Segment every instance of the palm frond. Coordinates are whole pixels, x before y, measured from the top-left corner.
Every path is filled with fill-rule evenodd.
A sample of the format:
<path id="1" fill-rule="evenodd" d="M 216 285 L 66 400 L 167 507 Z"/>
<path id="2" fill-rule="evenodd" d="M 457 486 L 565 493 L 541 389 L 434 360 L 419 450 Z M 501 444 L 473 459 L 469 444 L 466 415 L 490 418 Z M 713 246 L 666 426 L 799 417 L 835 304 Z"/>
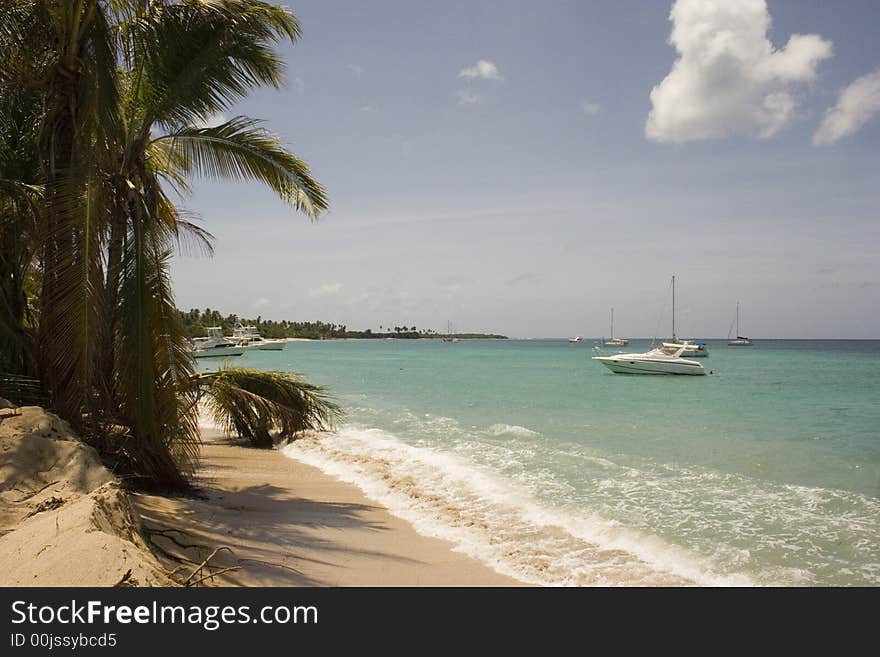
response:
<path id="1" fill-rule="evenodd" d="M 125 23 L 122 30 L 126 53 L 145 62 L 139 84 L 148 109 L 144 117 L 145 127 L 157 123 L 169 129 L 194 123 L 200 118 L 226 109 L 254 88 L 264 86 L 280 86 L 283 80 L 284 62 L 272 46 L 283 39 L 294 41 L 301 35 L 297 18 L 283 7 L 254 0 L 183 0 L 175 3 L 157 4 Z"/>
<path id="2" fill-rule="evenodd" d="M 146 206 L 140 205 L 139 218 L 132 224 L 123 261 L 115 341 L 115 367 L 118 397 L 122 419 L 139 441 L 145 444 L 152 459 L 147 472 L 154 482 L 175 486 L 182 485 L 195 468 L 198 456 L 198 435 L 195 391 L 191 384 L 193 360 L 176 312 L 168 274 L 168 260 L 171 254 L 167 233 L 146 215 Z"/>
<path id="3" fill-rule="evenodd" d="M 341 409 L 324 388 L 307 382 L 295 373 L 264 371 L 241 368 L 226 368 L 216 372 L 199 374 L 196 378 L 203 402 L 217 424 L 247 440 L 255 447 L 271 447 L 273 443 L 272 432 L 277 432 L 278 437 L 291 438 L 306 430 L 329 430 L 343 417 Z"/>
<path id="4" fill-rule="evenodd" d="M 220 125 L 209 127 L 187 127 L 155 140 L 153 144 L 166 151 L 165 161 L 175 163 L 183 174 L 192 174 L 211 179 L 222 178 L 259 181 L 267 185 L 283 200 L 314 219 L 329 207 L 325 188 L 312 177 L 307 164 L 288 151 L 275 135 L 258 126 L 260 122 L 246 117 L 236 117 Z"/>

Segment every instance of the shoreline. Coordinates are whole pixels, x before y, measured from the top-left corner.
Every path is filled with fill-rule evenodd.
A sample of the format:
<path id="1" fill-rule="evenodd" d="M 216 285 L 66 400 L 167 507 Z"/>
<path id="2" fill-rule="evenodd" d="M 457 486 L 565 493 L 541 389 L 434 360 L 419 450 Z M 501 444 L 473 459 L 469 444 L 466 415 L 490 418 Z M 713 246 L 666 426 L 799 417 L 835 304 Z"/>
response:
<path id="1" fill-rule="evenodd" d="M 218 575 L 205 586 L 502 586 L 526 586 L 522 582 L 498 573 L 476 559 L 453 550 L 452 542 L 419 534 L 412 525 L 365 495 L 359 488 L 275 450 L 259 450 L 227 443 L 216 431 L 203 429 L 202 464 L 195 481 L 200 497 L 167 497 L 136 492 L 131 500 L 153 542 L 165 556 L 166 567 L 174 564 L 169 555 L 199 564 L 215 548 L 225 548 L 210 561 Z"/>

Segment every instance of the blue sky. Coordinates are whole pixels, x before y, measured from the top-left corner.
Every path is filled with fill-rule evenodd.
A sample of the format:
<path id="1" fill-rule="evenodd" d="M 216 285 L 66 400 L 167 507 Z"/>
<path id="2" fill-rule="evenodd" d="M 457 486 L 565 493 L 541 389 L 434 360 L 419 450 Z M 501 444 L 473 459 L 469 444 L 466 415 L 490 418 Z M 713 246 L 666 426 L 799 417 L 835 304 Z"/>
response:
<path id="1" fill-rule="evenodd" d="M 875 2 L 679 2 L 396 2 L 292 2 L 305 32 L 301 42 L 283 49 L 289 76 L 284 89 L 261 91 L 225 114 L 259 117 L 306 161 L 330 193 L 331 211 L 316 224 L 290 210 L 259 185 L 199 183 L 185 203 L 217 238 L 214 258 L 176 257 L 173 269 L 178 304 L 278 319 L 326 320 L 361 328 L 403 324 L 442 330 L 450 320 L 460 331 L 493 331 L 523 338 L 607 334 L 609 309 L 614 305 L 616 334 L 648 337 L 669 332 L 669 277 L 677 275 L 677 326 L 683 335 L 725 337 L 740 300 L 744 332 L 755 337 L 825 337 L 880 338 L 880 158 L 880 40 L 875 38 L 880 8 Z"/>

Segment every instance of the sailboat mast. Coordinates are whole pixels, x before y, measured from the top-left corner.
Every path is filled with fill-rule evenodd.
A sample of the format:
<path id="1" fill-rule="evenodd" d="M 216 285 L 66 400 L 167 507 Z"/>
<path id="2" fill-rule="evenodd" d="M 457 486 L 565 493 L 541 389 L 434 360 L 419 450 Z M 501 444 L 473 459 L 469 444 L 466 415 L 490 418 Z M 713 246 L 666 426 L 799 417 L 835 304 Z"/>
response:
<path id="1" fill-rule="evenodd" d="M 739 338 L 740 334 L 740 328 L 739 315 L 740 303 L 738 300 L 737 304 L 736 323 L 737 328 L 736 333 L 737 340 Z"/>
<path id="2" fill-rule="evenodd" d="M 614 312 L 614 308 L 612 306 L 611 311 L 611 334 L 610 336 L 612 340 L 614 338 L 613 321 Z"/>
<path id="3" fill-rule="evenodd" d="M 672 279 L 672 339 L 674 343 L 676 341 L 675 322 L 675 277 L 673 274 Z"/>

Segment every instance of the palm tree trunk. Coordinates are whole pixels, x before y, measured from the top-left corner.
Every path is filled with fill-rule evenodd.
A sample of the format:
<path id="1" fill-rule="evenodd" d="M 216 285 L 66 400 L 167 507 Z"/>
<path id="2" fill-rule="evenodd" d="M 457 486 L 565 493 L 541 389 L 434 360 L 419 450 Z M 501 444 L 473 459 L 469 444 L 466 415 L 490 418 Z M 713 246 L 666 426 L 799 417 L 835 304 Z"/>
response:
<path id="1" fill-rule="evenodd" d="M 116 207 L 112 211 L 107 256 L 107 271 L 105 287 L 106 298 L 105 317 L 105 324 L 103 330 L 101 351 L 102 355 L 101 368 L 103 381 L 112 381 L 114 374 L 115 352 L 115 342 L 114 337 L 118 318 L 119 290 L 127 223 L 125 214 Z M 116 411 L 114 402 L 113 407 L 107 410 L 112 412 Z M 108 401 L 112 400 L 113 395 L 108 395 Z"/>

